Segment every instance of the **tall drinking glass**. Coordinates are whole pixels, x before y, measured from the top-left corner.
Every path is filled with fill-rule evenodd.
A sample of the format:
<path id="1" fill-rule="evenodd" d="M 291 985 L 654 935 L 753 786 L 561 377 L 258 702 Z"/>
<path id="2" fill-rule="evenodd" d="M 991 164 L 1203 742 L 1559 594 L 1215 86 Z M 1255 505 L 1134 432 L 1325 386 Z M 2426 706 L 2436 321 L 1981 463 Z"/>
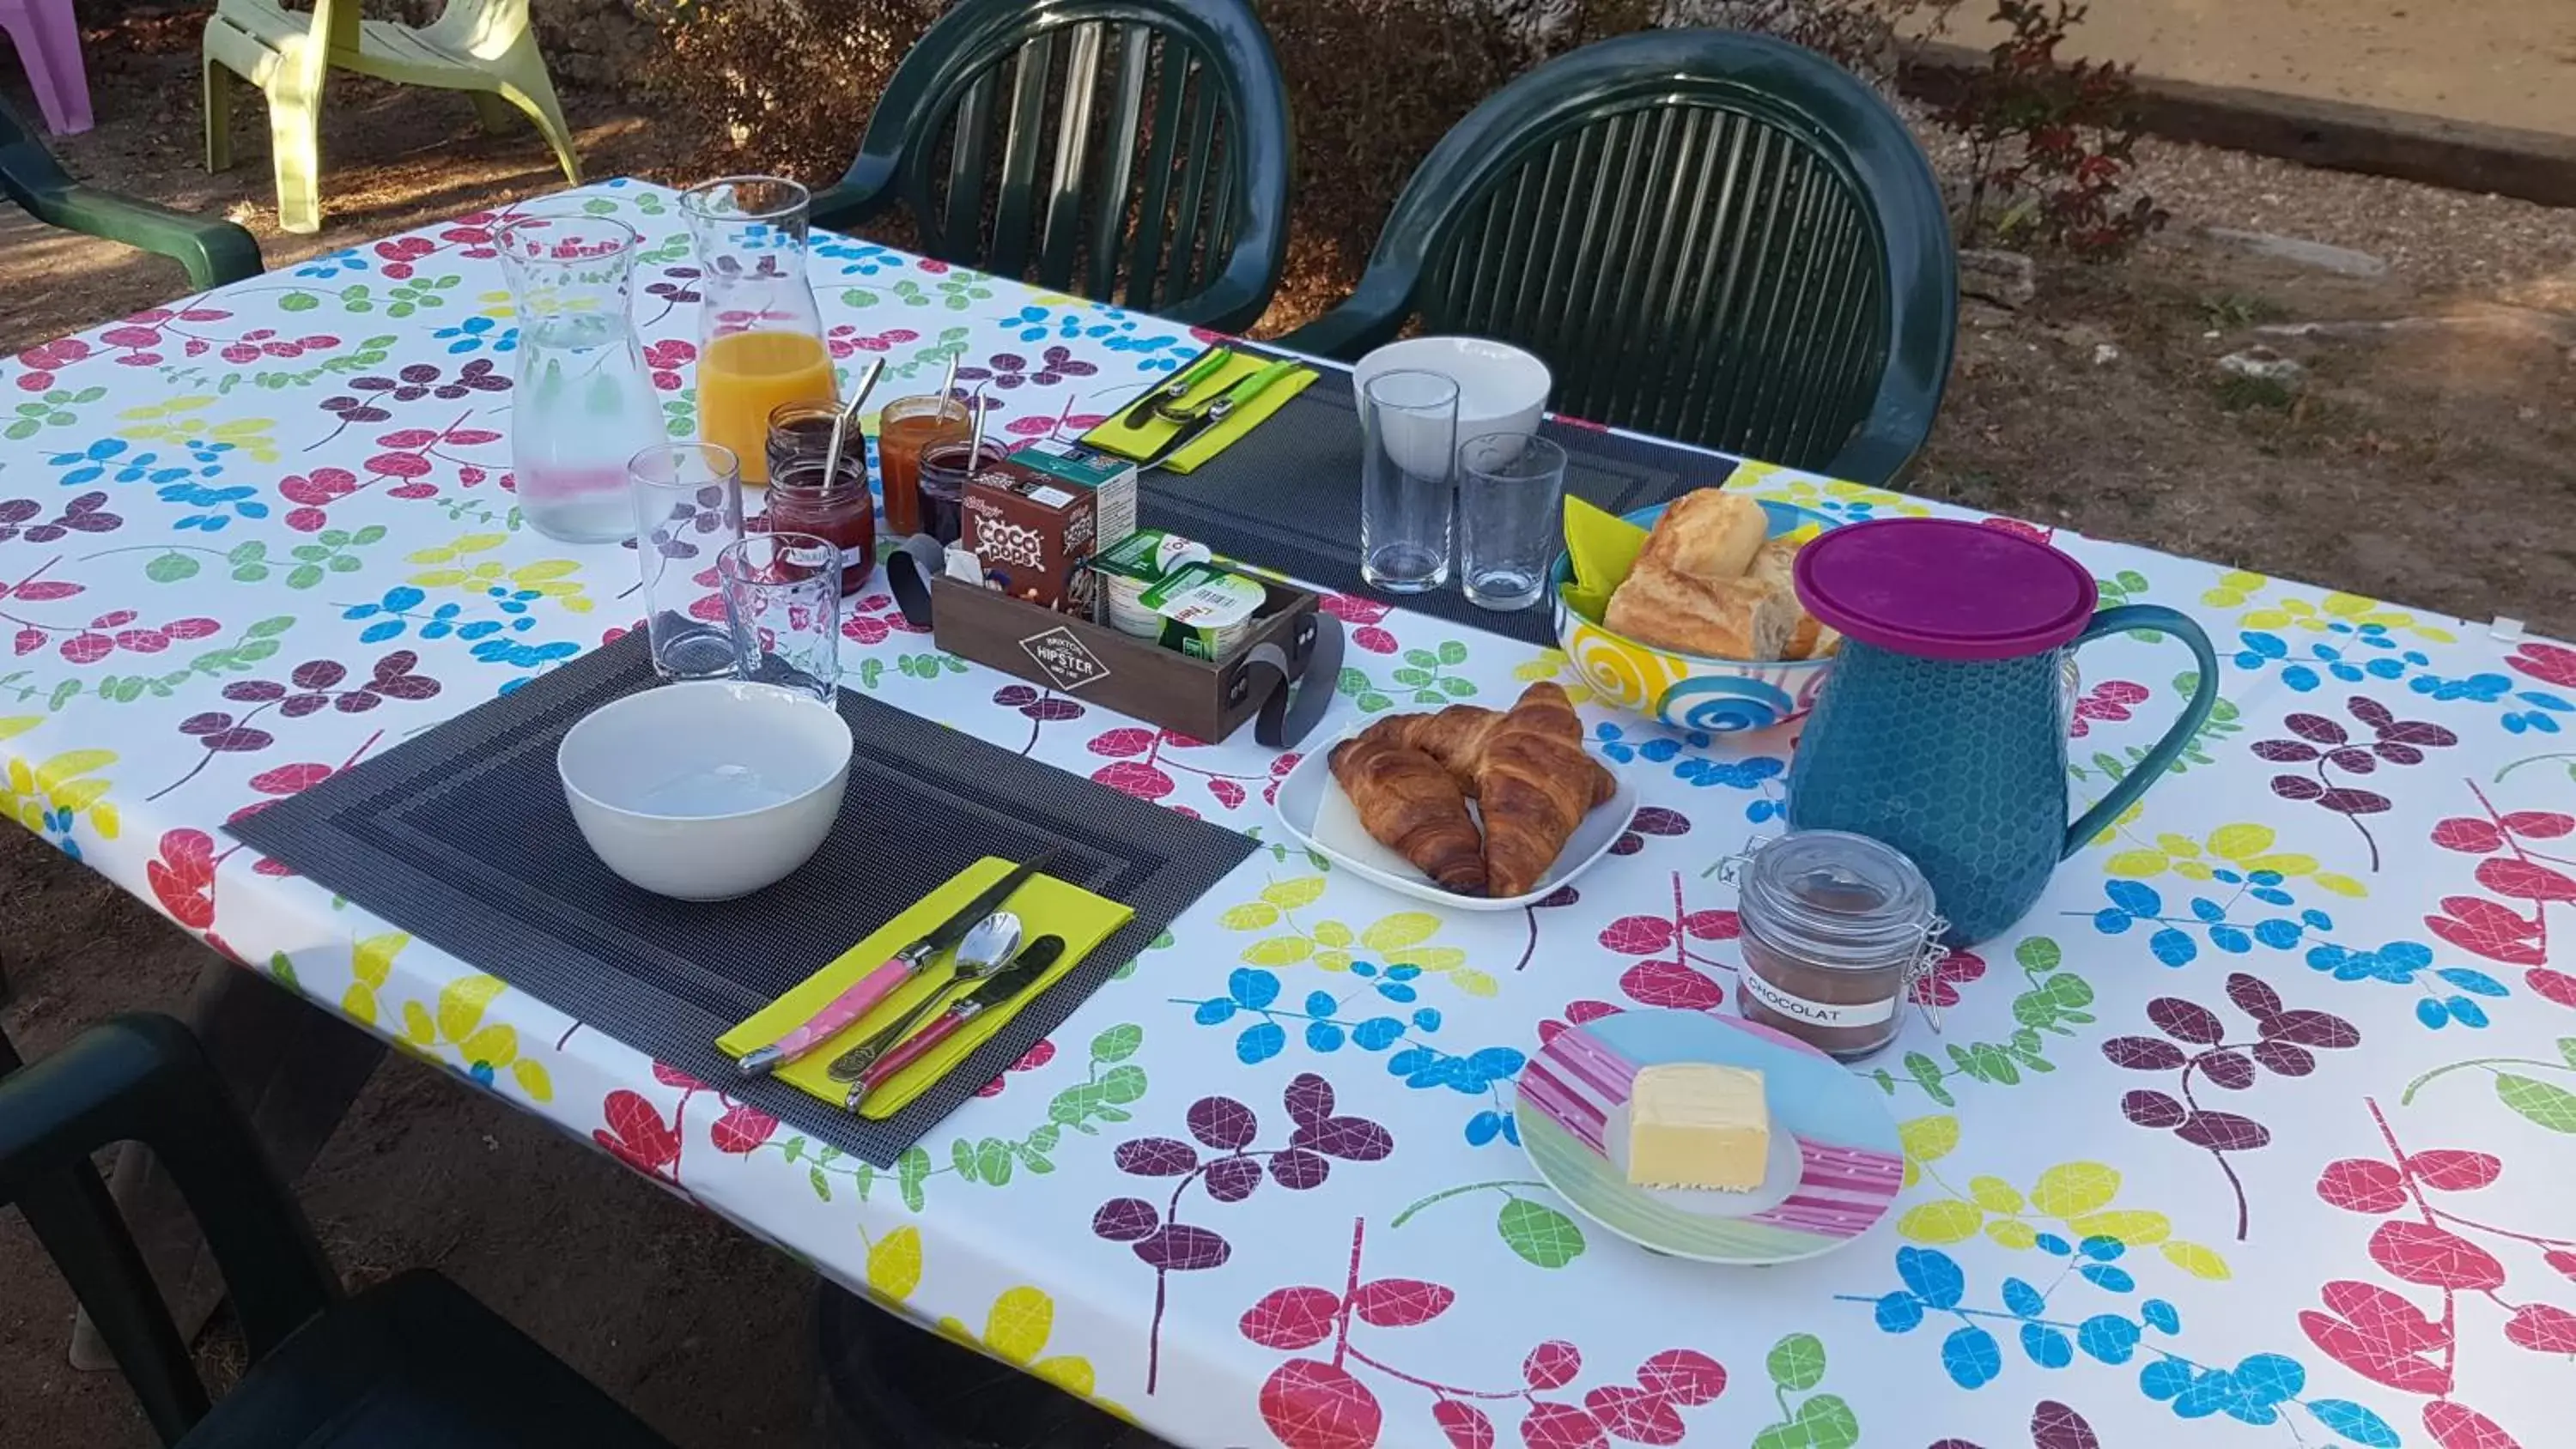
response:
<path id="1" fill-rule="evenodd" d="M 1539 601 L 1547 572 L 1562 544 L 1561 502 L 1567 458 L 1563 448 L 1548 439 L 1501 431 L 1469 439 L 1459 450 L 1460 568 L 1463 590 L 1470 601 L 1489 610 L 1510 611 L 1525 608 Z"/>
<path id="2" fill-rule="evenodd" d="M 510 422 L 512 467 L 521 515 L 531 527 L 551 538 L 578 543 L 608 542 L 631 536 L 623 463 L 635 450 L 661 436 L 660 407 L 643 362 L 631 317 L 631 285 L 639 237 L 622 222 L 561 208 L 522 212 L 501 229 L 496 240 L 518 319 L 516 379 Z"/>
<path id="3" fill-rule="evenodd" d="M 823 538 L 794 531 L 749 534 L 725 548 L 715 562 L 731 633 L 736 676 L 809 692 L 826 705 L 835 705 L 837 692 L 841 550 Z"/>
<path id="4" fill-rule="evenodd" d="M 743 509 L 736 457 L 726 448 L 710 444 L 664 443 L 637 451 L 626 466 L 651 653 L 656 674 L 665 680 L 721 678 L 734 673 L 734 644 L 718 601 L 709 594 L 716 556 L 744 536 Z"/>
<path id="5" fill-rule="evenodd" d="M 680 202 L 701 267 L 700 347 L 697 368 L 700 439 L 734 450 L 745 482 L 765 485 L 768 475 L 764 446 L 768 417 L 781 404 L 803 401 L 830 402 L 836 395 L 836 380 L 807 271 L 809 195 L 805 187 L 782 177 L 738 176 L 709 181 L 683 193 Z"/>
<path id="6" fill-rule="evenodd" d="M 1426 592 L 1441 587 L 1449 577 L 1455 502 L 1454 466 L 1459 390 L 1454 379 L 1420 369 L 1379 373 L 1362 389 L 1359 410 L 1363 439 L 1361 545 L 1363 578 L 1371 587 L 1394 593 Z"/>

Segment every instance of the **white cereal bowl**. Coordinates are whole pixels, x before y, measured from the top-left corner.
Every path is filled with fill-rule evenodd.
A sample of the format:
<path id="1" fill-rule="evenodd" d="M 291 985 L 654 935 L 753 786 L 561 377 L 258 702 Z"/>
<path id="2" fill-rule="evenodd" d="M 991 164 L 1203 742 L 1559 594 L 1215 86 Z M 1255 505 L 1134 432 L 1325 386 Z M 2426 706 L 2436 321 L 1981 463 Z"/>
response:
<path id="1" fill-rule="evenodd" d="M 679 900 L 714 901 L 735 898 L 777 882 L 803 864 L 829 834 L 842 801 L 854 746 L 840 714 L 808 695 L 771 685 L 731 681 L 669 683 L 615 700 L 576 722 L 557 746 L 558 771 L 572 815 L 586 842 L 610 870 L 639 888 Z"/>
<path id="2" fill-rule="evenodd" d="M 1552 387 L 1552 373 L 1538 357 L 1520 348 L 1488 339 L 1456 336 L 1425 336 L 1392 342 L 1367 353 L 1353 368 L 1355 393 L 1363 393 L 1370 380 L 1382 373 L 1401 370 L 1429 371 L 1450 377 L 1459 387 L 1456 444 L 1492 433 L 1510 433 L 1526 438 L 1536 433 Z M 1412 472 L 1436 472 L 1446 468 L 1445 460 L 1430 460 L 1439 466 L 1424 467 L 1400 455 L 1397 461 Z"/>

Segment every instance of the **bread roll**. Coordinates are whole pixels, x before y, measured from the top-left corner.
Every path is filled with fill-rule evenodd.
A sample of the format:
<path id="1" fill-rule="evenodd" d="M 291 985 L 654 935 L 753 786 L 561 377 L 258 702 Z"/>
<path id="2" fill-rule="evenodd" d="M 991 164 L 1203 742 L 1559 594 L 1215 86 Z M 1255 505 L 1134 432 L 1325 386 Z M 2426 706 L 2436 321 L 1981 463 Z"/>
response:
<path id="1" fill-rule="evenodd" d="M 1796 622 L 1780 657 L 1791 660 L 1811 659 L 1831 650 L 1823 639 L 1832 632 L 1810 615 L 1797 600 L 1794 585 L 1794 558 L 1804 543 L 1783 538 L 1768 540 L 1757 550 L 1746 575 L 1786 602 L 1796 615 Z"/>
<path id="2" fill-rule="evenodd" d="M 1674 501 L 1655 524 L 1639 558 L 1639 568 L 1659 567 L 1681 574 L 1712 581 L 1742 578 L 1768 534 L 1768 516 L 1761 506 L 1748 496 L 1713 488 L 1694 491 Z"/>

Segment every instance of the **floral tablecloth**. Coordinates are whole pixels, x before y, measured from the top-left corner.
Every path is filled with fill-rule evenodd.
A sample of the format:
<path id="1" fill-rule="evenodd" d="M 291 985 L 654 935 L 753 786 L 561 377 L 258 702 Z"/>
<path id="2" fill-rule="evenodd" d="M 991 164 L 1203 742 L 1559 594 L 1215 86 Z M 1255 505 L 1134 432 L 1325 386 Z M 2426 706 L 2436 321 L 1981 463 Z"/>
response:
<path id="1" fill-rule="evenodd" d="M 1518 1150 L 1510 1082 L 1536 1043 L 1565 1025 L 1640 1006 L 1725 1011 L 1738 923 L 1713 865 L 1778 825 L 1786 739 L 1685 737 L 1586 701 L 1586 717 L 1650 802 L 1614 858 L 1538 907 L 1501 917 L 1431 913 L 1271 843 L 1035 1051 L 887 1172 L 838 1155 L 257 858 L 217 831 L 634 625 L 632 553 L 561 546 L 517 526 L 506 462 L 514 333 L 485 215 L 473 215 L 162 307 L 0 362 L 0 739 L 11 815 L 227 952 L 910 1313 L 1188 1445 L 1382 1445 L 2089 1446 L 2280 1444 L 2534 1449 L 2565 1442 L 2576 1371 L 2576 975 L 2551 963 L 2576 914 L 2576 649 L 2058 532 L 2110 598 L 2189 609 L 2223 645 L 2225 702 L 2167 781 L 2060 871 L 2046 900 L 2002 940 L 1944 962 L 1899 1044 L 1865 1070 L 1902 1126 L 1908 1181 L 1894 1223 L 1827 1258 L 1759 1271 L 1658 1260 L 1569 1215 Z M 884 356 L 895 388 L 922 383 L 957 348 L 1014 437 L 1083 425 L 1200 345 L 1174 326 L 853 241 L 825 240 L 814 265 L 837 357 Z M 871 589 L 845 623 L 849 685 L 1138 795 L 1272 838 L 1268 796 L 1292 759 L 1174 737 L 943 655 Z M 1562 659 L 1356 599 L 1333 600 L 1352 637 L 1336 715 L 1506 697 Z M 2069 771 L 2079 798 L 2125 772 L 2180 704 L 2179 652 L 2123 638 L 2087 651 Z M 673 435 L 690 434 L 696 273 L 668 191 L 614 182 L 579 194 L 648 236 L 640 315 Z M 1753 487 L 1847 518 L 1934 510 L 1896 495 L 1755 467 Z"/>

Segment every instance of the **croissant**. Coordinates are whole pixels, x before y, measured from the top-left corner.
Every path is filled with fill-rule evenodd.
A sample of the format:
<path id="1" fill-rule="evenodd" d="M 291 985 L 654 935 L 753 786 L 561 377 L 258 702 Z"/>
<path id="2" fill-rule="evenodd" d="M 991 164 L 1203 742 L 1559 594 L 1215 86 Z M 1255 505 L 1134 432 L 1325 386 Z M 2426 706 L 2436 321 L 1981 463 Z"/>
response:
<path id="1" fill-rule="evenodd" d="M 1484 814 L 1485 866 L 1492 894 L 1512 897 L 1536 888 L 1585 814 L 1615 794 L 1616 779 L 1584 751 L 1582 725 L 1563 689 L 1549 680 L 1531 684 L 1509 712 L 1459 704 L 1433 714 L 1396 716 L 1369 727 L 1358 739 L 1424 752 L 1446 767 L 1468 797 L 1478 799 Z"/>
<path id="2" fill-rule="evenodd" d="M 1480 706 L 1453 705 L 1434 713 L 1391 716 L 1369 727 L 1359 738 L 1378 740 L 1395 747 L 1418 750 L 1430 755 L 1452 775 L 1469 798 L 1477 798 L 1476 769 L 1482 760 L 1485 740 L 1504 718 L 1504 712 Z"/>
<path id="3" fill-rule="evenodd" d="M 1497 896 L 1518 896 L 1537 888 L 1587 813 L 1615 793 L 1616 779 L 1584 751 L 1581 723 L 1564 691 L 1551 681 L 1533 683 L 1514 706 L 1482 734 L 1475 772 L 1485 835 L 1485 862 L 1490 890 Z"/>
<path id="4" fill-rule="evenodd" d="M 1461 786 L 1436 759 L 1419 750 L 1398 746 L 1365 733 L 1335 747 L 1328 761 L 1334 776 L 1352 802 L 1366 831 L 1450 892 L 1466 895 L 1486 895 L 1490 883 L 1476 824 L 1468 812 Z"/>

